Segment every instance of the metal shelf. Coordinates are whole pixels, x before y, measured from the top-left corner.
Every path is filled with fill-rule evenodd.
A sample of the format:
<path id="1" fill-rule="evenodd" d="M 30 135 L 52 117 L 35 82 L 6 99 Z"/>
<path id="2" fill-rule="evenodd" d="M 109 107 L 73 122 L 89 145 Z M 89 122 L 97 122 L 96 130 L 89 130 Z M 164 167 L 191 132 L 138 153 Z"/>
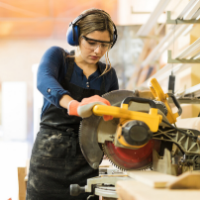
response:
<path id="1" fill-rule="evenodd" d="M 187 20 L 182 19 L 178 18 L 174 20 L 171 19 L 171 11 L 167 11 L 167 19 L 166 24 L 173 24 L 177 25 L 184 24 L 200 24 L 200 20 L 193 19 Z"/>
<path id="2" fill-rule="evenodd" d="M 181 64 L 172 67 L 172 65 L 171 64 L 167 64 L 155 74 L 150 78 L 154 77 L 158 79 L 158 81 L 160 81 L 165 78 L 167 78 L 173 71 L 173 74 L 175 74 L 179 72 L 179 71 L 184 69 L 190 67 L 189 65 Z M 184 58 L 193 57 L 193 59 L 197 59 L 199 55 L 199 52 L 196 56 L 195 54 L 199 49 L 200 51 L 200 38 L 197 40 L 188 47 L 181 52 L 176 58 Z M 146 88 L 150 79 L 148 79 L 142 84 L 137 88 Z"/>
<path id="3" fill-rule="evenodd" d="M 181 58 L 183 59 L 176 57 L 178 58 L 173 59 L 171 55 L 172 51 L 171 53 L 171 50 L 168 50 L 168 63 L 173 64 L 171 63 L 178 64 L 182 63 L 187 64 L 195 64 L 200 63 L 200 59 L 192 59 L 194 58 L 190 59 L 185 59 Z"/>
<path id="4" fill-rule="evenodd" d="M 170 31 L 169 32 L 160 42 L 152 51 L 142 63 L 141 66 L 144 67 L 151 64 L 154 64 L 157 59 L 162 55 L 164 51 L 166 51 L 169 47 L 174 41 L 176 39 L 182 35 L 186 29 L 190 26 L 190 24 L 188 25 L 183 25 L 181 26 L 173 25 Z M 200 6 L 200 1 L 198 0 L 191 0 L 182 12 L 178 17 L 178 18 L 191 19 L 195 16 L 194 15 L 199 8 Z"/>

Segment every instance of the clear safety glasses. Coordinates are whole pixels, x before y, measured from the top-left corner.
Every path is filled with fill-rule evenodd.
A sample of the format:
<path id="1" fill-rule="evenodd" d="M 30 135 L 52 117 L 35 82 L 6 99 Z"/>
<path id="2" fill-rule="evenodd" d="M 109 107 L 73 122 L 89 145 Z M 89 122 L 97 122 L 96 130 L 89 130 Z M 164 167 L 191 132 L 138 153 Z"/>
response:
<path id="1" fill-rule="evenodd" d="M 82 36 L 82 37 L 84 40 L 83 45 L 86 46 L 84 47 L 93 51 L 96 50 L 100 45 L 101 50 L 105 52 L 106 51 L 111 47 L 111 43 L 106 41 L 101 41 L 92 39 L 85 36 Z"/>

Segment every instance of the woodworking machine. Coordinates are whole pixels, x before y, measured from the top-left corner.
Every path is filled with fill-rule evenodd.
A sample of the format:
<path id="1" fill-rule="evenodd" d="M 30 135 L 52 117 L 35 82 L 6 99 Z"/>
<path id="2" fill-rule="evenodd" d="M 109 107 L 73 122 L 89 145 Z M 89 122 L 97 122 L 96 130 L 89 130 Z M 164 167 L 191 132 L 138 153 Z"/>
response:
<path id="1" fill-rule="evenodd" d="M 131 170 L 152 169 L 156 171 L 160 171 L 159 163 L 165 156 L 165 149 L 170 152 L 170 156 L 165 164 L 169 169 L 166 173 L 176 175 L 180 174 L 186 171 L 196 170 L 200 170 L 200 132 L 196 130 L 179 128 L 175 124 L 177 117 L 181 115 L 182 109 L 174 95 L 170 93 L 165 94 L 156 79 L 154 77 L 150 82 L 150 91 L 137 91 L 121 90 L 113 91 L 104 95 L 103 98 L 107 99 L 111 104 L 111 106 L 97 105 L 93 107 L 93 116 L 83 119 L 80 126 L 79 137 L 79 141 L 82 152 L 87 161 L 92 168 L 97 169 L 102 160 L 104 153 L 111 162 L 111 163 L 120 169 L 126 171 Z M 121 176 L 115 177 L 105 176 L 103 177 L 95 177 L 89 180 L 85 187 L 80 187 L 77 185 L 71 185 L 71 195 L 77 195 L 81 192 L 93 192 L 98 195 L 117 198 L 113 186 L 118 179 L 127 179 L 127 176 Z M 103 115 L 112 115 L 114 118 L 110 121 L 103 121 Z M 170 98 L 173 102 L 174 107 L 176 107 L 177 112 L 173 113 L 171 107 L 168 102 Z"/>

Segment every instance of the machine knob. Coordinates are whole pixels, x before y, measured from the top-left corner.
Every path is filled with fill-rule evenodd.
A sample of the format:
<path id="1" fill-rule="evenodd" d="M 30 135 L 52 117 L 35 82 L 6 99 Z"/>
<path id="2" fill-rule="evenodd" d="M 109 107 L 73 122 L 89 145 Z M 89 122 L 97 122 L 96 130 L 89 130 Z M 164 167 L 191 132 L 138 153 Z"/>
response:
<path id="1" fill-rule="evenodd" d="M 70 195 L 73 196 L 77 196 L 81 193 L 85 193 L 85 187 L 83 187 L 85 186 L 81 187 L 77 184 L 71 184 L 70 187 Z"/>
<path id="2" fill-rule="evenodd" d="M 127 123 L 122 129 L 122 135 L 123 135 L 126 142 L 131 145 L 138 146 L 138 147 L 143 145 L 147 143 L 152 137 L 152 133 L 149 128 L 145 123 L 141 121 L 134 120 L 132 121 Z"/>

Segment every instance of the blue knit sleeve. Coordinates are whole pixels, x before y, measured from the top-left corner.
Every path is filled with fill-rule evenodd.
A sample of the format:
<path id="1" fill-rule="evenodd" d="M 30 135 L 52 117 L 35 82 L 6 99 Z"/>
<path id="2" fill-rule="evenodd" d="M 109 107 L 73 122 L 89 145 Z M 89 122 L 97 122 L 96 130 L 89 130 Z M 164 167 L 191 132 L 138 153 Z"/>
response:
<path id="1" fill-rule="evenodd" d="M 63 108 L 59 105 L 59 102 L 61 98 L 64 94 L 66 94 L 70 95 L 69 91 L 65 90 L 60 84 L 64 73 L 65 71 L 63 63 L 64 55 L 64 51 L 62 48 L 58 47 L 51 47 L 51 48 L 47 50 L 43 56 L 39 65 L 37 76 L 37 88 L 50 103 L 53 104 L 59 108 Z"/>

